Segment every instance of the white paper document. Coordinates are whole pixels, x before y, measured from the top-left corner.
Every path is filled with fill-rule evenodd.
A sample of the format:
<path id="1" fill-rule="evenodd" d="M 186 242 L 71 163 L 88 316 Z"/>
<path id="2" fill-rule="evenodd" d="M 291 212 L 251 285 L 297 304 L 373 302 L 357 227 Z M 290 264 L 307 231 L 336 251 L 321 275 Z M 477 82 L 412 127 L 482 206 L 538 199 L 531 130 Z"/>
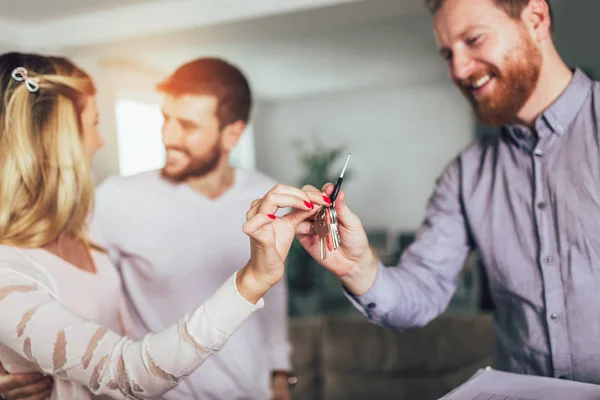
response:
<path id="1" fill-rule="evenodd" d="M 559 379 L 509 373 L 487 368 L 478 371 L 466 382 L 439 400 L 569 400 L 573 399 L 582 400 L 600 400 L 600 385 L 577 382 Z"/>

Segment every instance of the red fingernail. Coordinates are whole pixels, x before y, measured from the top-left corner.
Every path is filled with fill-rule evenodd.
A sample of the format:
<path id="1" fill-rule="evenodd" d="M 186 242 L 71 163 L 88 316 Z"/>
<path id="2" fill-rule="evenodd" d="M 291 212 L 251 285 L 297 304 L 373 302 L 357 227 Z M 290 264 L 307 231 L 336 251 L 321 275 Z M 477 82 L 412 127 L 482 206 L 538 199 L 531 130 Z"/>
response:
<path id="1" fill-rule="evenodd" d="M 314 210 L 314 204 L 311 200 L 310 202 L 304 201 L 305 206 L 312 210 L 313 208 Z"/>
<path id="2" fill-rule="evenodd" d="M 274 220 L 276 219 L 276 216 L 273 214 L 268 214 L 268 217 Z"/>
<path id="3" fill-rule="evenodd" d="M 331 203 L 331 199 L 327 196 L 324 195 L 323 198 L 326 203 L 329 204 Z"/>

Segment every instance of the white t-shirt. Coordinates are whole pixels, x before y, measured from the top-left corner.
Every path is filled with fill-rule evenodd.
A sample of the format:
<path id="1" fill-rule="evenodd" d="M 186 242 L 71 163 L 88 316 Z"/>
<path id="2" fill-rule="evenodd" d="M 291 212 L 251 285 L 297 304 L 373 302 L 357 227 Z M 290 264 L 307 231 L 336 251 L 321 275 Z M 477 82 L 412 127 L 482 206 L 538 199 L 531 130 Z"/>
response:
<path id="1" fill-rule="evenodd" d="M 97 190 L 95 216 L 110 254 L 120 270 L 129 307 L 134 321 L 133 336 L 140 337 L 148 332 L 162 329 L 172 324 L 186 311 L 204 302 L 238 269 L 247 263 L 250 256 L 250 240 L 242 231 L 245 215 L 253 200 L 261 197 L 277 183 L 260 172 L 236 169 L 234 185 L 218 199 L 212 200 L 194 191 L 187 184 L 175 184 L 162 178 L 158 170 L 129 177 L 111 177 L 104 181 Z M 281 281 L 265 295 L 265 307 L 248 318 L 220 351 L 212 356 L 179 387 L 165 395 L 164 399 L 270 399 L 270 372 L 274 369 L 290 369 L 290 347 L 287 332 L 287 296 L 285 282 Z"/>

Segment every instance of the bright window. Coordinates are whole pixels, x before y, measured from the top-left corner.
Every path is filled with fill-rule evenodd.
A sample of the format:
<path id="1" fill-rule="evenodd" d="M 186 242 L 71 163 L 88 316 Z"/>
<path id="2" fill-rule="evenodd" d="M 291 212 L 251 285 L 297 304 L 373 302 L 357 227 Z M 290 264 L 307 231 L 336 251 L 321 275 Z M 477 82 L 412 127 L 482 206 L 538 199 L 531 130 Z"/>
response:
<path id="1" fill-rule="evenodd" d="M 163 119 L 160 106 L 156 104 L 125 99 L 119 99 L 116 103 L 116 120 L 119 167 L 119 171 L 122 176 L 127 176 L 151 170 L 159 169 L 165 164 L 165 153 L 161 138 L 161 130 Z"/>

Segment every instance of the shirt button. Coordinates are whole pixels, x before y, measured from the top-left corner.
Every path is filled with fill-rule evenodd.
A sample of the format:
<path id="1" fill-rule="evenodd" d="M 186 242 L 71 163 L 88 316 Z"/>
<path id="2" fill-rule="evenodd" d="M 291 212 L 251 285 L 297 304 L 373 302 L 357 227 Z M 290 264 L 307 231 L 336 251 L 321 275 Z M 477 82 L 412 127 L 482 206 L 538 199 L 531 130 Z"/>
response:
<path id="1" fill-rule="evenodd" d="M 544 258 L 543 262 L 547 265 L 551 265 L 554 261 L 554 257 L 552 256 L 548 256 Z"/>
<path id="2" fill-rule="evenodd" d="M 562 133 L 564 132 L 564 128 L 561 126 L 557 126 L 557 131 L 558 133 Z"/>
<path id="3" fill-rule="evenodd" d="M 538 208 L 542 210 L 546 207 L 546 203 L 544 201 L 540 201 L 542 202 L 539 202 L 537 206 L 538 206 Z"/>
<path id="4" fill-rule="evenodd" d="M 539 149 L 535 149 L 534 153 L 535 155 L 540 157 L 544 155 L 544 154 L 543 150 Z"/>
<path id="5" fill-rule="evenodd" d="M 552 313 L 550 316 L 551 320 L 554 322 L 558 321 L 559 317 L 560 316 L 556 313 Z"/>
<path id="6" fill-rule="evenodd" d="M 375 303 L 369 303 L 367 306 L 367 308 L 372 309 L 373 309 L 377 306 L 376 305 Z"/>

